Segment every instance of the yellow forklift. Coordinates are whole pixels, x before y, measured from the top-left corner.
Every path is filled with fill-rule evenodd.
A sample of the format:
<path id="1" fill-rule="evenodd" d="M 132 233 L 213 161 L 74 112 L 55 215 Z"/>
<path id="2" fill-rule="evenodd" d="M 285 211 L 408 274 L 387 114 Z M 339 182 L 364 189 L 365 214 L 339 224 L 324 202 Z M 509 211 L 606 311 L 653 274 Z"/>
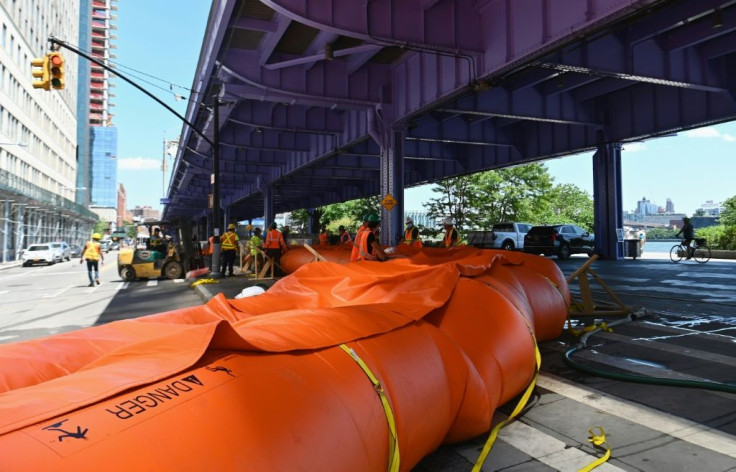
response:
<path id="1" fill-rule="evenodd" d="M 192 268 L 197 268 L 203 266 L 201 252 L 195 249 L 188 227 L 175 229 L 175 226 L 165 222 L 145 222 L 151 236 L 155 228 L 160 228 L 165 234 L 159 245 L 149 237 L 145 249 L 121 248 L 118 254 L 118 272 L 123 281 L 132 281 L 138 278 L 154 278 L 165 277 L 169 279 L 182 278 Z M 176 235 L 168 234 L 168 231 L 177 231 Z"/>

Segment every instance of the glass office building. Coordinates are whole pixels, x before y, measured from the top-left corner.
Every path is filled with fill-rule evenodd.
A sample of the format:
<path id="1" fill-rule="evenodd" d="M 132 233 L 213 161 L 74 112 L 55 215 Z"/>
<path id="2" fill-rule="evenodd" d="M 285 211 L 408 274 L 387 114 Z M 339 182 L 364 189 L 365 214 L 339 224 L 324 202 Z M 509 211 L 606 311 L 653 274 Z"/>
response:
<path id="1" fill-rule="evenodd" d="M 117 208 L 117 127 L 109 127 L 95 126 L 90 128 L 91 184 L 91 197 L 90 206 L 95 207 Z"/>

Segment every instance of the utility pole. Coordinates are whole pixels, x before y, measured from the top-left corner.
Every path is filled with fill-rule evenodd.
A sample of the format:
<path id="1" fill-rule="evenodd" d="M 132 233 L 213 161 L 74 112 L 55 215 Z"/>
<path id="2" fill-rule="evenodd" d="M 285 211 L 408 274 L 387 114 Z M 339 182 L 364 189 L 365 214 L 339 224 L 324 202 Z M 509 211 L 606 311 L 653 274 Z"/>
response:
<path id="1" fill-rule="evenodd" d="M 221 247 L 219 239 L 221 235 L 219 177 L 219 167 L 220 161 L 219 150 L 219 107 L 223 104 L 217 94 L 213 101 L 213 139 L 212 147 L 213 167 L 211 179 L 213 195 L 212 201 L 213 205 L 213 231 L 214 235 L 213 242 L 212 261 L 210 270 L 212 278 L 217 278 L 221 277 L 220 268 L 220 259 Z"/>

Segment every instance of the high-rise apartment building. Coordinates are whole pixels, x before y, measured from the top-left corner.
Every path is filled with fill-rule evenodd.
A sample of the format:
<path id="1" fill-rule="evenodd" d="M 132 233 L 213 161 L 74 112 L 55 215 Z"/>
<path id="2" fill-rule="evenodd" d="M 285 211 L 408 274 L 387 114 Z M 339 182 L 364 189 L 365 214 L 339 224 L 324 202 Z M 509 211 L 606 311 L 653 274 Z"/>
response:
<path id="1" fill-rule="evenodd" d="M 91 61 L 81 60 L 79 70 L 80 81 L 79 92 L 80 99 L 77 110 L 80 118 L 79 133 L 80 167 L 80 179 L 88 183 L 82 187 L 90 188 L 87 195 L 90 208 L 100 215 L 102 219 L 116 225 L 116 218 L 109 220 L 110 215 L 117 215 L 117 129 L 113 124 L 113 115 L 110 110 L 114 95 L 111 91 L 110 72 L 100 65 Z M 85 45 L 89 55 L 96 60 L 109 67 L 115 55 L 111 52 L 115 47 L 113 41 L 117 38 L 111 32 L 117 29 L 115 25 L 117 6 L 115 0 L 81 0 L 80 5 L 80 45 Z M 83 125 L 81 117 L 86 117 Z"/>
<path id="2" fill-rule="evenodd" d="M 51 51 L 48 38 L 52 32 L 59 39 L 74 43 L 78 40 L 79 1 L 75 0 L 57 0 L 35 1 L 0 0 L 0 218 L 0 262 L 17 260 L 22 249 L 33 243 L 62 239 L 72 243 L 83 242 L 88 236 L 97 216 L 74 202 L 77 180 L 77 56 L 60 49 L 65 59 L 65 89 L 46 91 L 33 85 L 31 61 Z"/>

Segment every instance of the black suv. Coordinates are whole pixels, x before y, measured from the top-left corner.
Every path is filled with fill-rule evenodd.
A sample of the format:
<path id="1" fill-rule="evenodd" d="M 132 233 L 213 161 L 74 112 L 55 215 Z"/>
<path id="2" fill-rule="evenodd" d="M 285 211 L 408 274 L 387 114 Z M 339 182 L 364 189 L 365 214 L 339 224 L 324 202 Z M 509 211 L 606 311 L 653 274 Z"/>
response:
<path id="1" fill-rule="evenodd" d="M 531 228 L 524 238 L 524 252 L 534 254 L 555 255 L 560 260 L 569 258 L 571 254 L 582 253 L 592 255 L 594 251 L 594 235 L 578 226 L 570 224 L 557 224 L 559 225 L 541 226 L 535 226 Z"/>

